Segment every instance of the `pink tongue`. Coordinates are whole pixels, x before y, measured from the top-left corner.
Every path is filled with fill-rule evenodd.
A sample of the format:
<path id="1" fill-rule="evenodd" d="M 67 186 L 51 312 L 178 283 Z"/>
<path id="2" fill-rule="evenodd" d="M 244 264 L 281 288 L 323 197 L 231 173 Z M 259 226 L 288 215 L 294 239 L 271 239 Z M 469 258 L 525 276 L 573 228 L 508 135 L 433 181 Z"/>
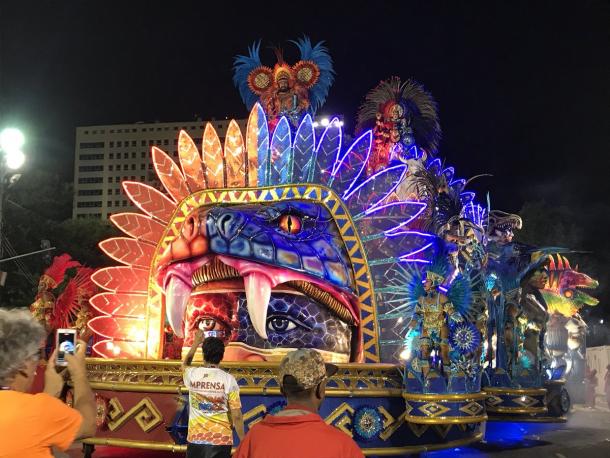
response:
<path id="1" fill-rule="evenodd" d="M 246 304 L 251 321 L 255 330 L 262 338 L 267 339 L 266 327 L 267 311 L 271 293 L 273 286 L 271 279 L 261 272 L 252 272 L 244 276 L 244 286 L 246 298 Z"/>

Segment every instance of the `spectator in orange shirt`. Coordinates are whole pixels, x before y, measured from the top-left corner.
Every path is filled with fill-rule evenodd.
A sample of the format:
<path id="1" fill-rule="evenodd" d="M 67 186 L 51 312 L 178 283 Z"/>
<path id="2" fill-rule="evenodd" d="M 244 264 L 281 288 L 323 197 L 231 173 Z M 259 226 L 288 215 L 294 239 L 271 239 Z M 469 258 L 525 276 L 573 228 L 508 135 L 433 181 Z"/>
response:
<path id="1" fill-rule="evenodd" d="M 318 413 L 320 407 L 325 397 L 325 387 L 327 378 L 337 372 L 337 366 L 325 364 L 321 354 L 312 349 L 300 349 L 287 354 L 280 364 L 279 371 L 279 380 L 282 394 L 286 397 L 287 407 L 275 415 L 268 415 L 260 422 L 251 428 L 239 446 L 233 458 L 357 458 L 362 458 L 363 454 L 356 443 L 347 435 L 339 430 L 325 423 Z"/>
<path id="2" fill-rule="evenodd" d="M 58 399 L 64 384 L 63 375 L 57 372 L 54 364 L 56 355 L 55 351 L 46 366 L 44 392 L 36 394 L 29 394 L 40 359 L 40 348 L 46 332 L 27 310 L 12 310 L 0 309 L 0 458 L 51 458 L 53 450 L 65 450 L 77 439 L 94 435 L 96 430 L 94 398 L 86 377 L 85 356 L 86 345 L 81 341 L 75 355 L 66 354 L 66 359 L 74 387 L 74 408 L 69 407 Z"/>

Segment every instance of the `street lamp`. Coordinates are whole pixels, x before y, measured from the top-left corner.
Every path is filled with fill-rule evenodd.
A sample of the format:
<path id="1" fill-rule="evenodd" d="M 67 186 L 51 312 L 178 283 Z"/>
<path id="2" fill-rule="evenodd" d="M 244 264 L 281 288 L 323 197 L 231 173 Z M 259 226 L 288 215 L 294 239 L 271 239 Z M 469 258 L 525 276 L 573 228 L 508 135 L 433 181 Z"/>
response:
<path id="1" fill-rule="evenodd" d="M 25 163 L 25 156 L 21 149 L 26 141 L 21 131 L 15 128 L 5 128 L 0 134 L 0 150 L 4 153 L 6 165 L 9 168 L 14 170 L 19 168 Z"/>
<path id="2" fill-rule="evenodd" d="M 7 168 L 11 170 L 19 169 L 25 163 L 25 156 L 21 149 L 25 143 L 25 138 L 22 132 L 18 129 L 11 127 L 7 127 L 0 132 L 0 260 L 3 256 L 2 243 L 3 203 L 4 203 L 4 196 L 7 174 Z"/>

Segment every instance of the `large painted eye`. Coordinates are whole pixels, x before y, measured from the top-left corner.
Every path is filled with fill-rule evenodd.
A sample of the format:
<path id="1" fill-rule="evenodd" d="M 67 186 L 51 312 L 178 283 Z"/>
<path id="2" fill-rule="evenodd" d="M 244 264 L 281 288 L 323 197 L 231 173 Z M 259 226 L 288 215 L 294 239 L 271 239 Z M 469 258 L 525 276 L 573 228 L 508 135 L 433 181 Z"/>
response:
<path id="1" fill-rule="evenodd" d="M 221 324 L 216 320 L 212 318 L 205 317 L 198 323 L 197 327 L 201 330 L 206 331 L 218 330 L 222 328 Z"/>
<path id="2" fill-rule="evenodd" d="M 571 298 L 573 295 L 573 291 L 571 290 L 567 290 L 564 292 L 564 296 L 567 298 Z"/>
<path id="3" fill-rule="evenodd" d="M 290 234 L 298 234 L 301 230 L 301 220 L 298 216 L 292 215 L 282 215 L 279 219 L 279 228 L 283 231 Z"/>
<path id="4" fill-rule="evenodd" d="M 296 323 L 290 319 L 284 316 L 279 316 L 277 315 L 268 317 L 267 322 L 267 327 L 268 331 L 278 333 L 285 333 L 292 330 L 296 328 Z"/>

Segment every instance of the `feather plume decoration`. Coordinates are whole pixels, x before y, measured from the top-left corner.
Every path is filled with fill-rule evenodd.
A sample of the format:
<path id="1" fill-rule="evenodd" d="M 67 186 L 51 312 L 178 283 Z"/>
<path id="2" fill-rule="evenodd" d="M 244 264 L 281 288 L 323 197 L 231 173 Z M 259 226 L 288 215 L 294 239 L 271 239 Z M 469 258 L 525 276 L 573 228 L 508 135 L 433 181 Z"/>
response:
<path id="1" fill-rule="evenodd" d="M 262 65 L 259 54 L 261 41 L 259 40 L 248 47 L 248 56 L 240 55 L 236 56 L 234 60 L 233 71 L 234 71 L 233 80 L 234 84 L 238 88 L 240 95 L 249 111 L 254 105 L 258 99 L 257 95 L 252 92 L 248 84 L 248 76 L 253 70 Z"/>
<path id="2" fill-rule="evenodd" d="M 379 111 L 390 102 L 400 104 L 404 110 L 406 118 L 413 130 L 417 147 L 422 148 L 432 155 L 436 156 L 441 136 L 441 130 L 438 118 L 437 105 L 431 94 L 425 90 L 422 85 L 410 79 L 404 82 L 397 77 L 391 77 L 390 79 L 382 81 L 366 95 L 364 103 L 360 107 L 358 114 L 358 131 L 371 127 Z"/>
<path id="3" fill-rule="evenodd" d="M 310 111 L 312 115 L 323 105 L 328 95 L 329 90 L 334 81 L 334 72 L 332 59 L 323 41 L 318 42 L 313 48 L 310 39 L 306 36 L 292 41 L 298 48 L 300 52 L 302 61 L 310 61 L 316 64 L 320 72 L 318 80 L 314 86 L 309 91 Z"/>

